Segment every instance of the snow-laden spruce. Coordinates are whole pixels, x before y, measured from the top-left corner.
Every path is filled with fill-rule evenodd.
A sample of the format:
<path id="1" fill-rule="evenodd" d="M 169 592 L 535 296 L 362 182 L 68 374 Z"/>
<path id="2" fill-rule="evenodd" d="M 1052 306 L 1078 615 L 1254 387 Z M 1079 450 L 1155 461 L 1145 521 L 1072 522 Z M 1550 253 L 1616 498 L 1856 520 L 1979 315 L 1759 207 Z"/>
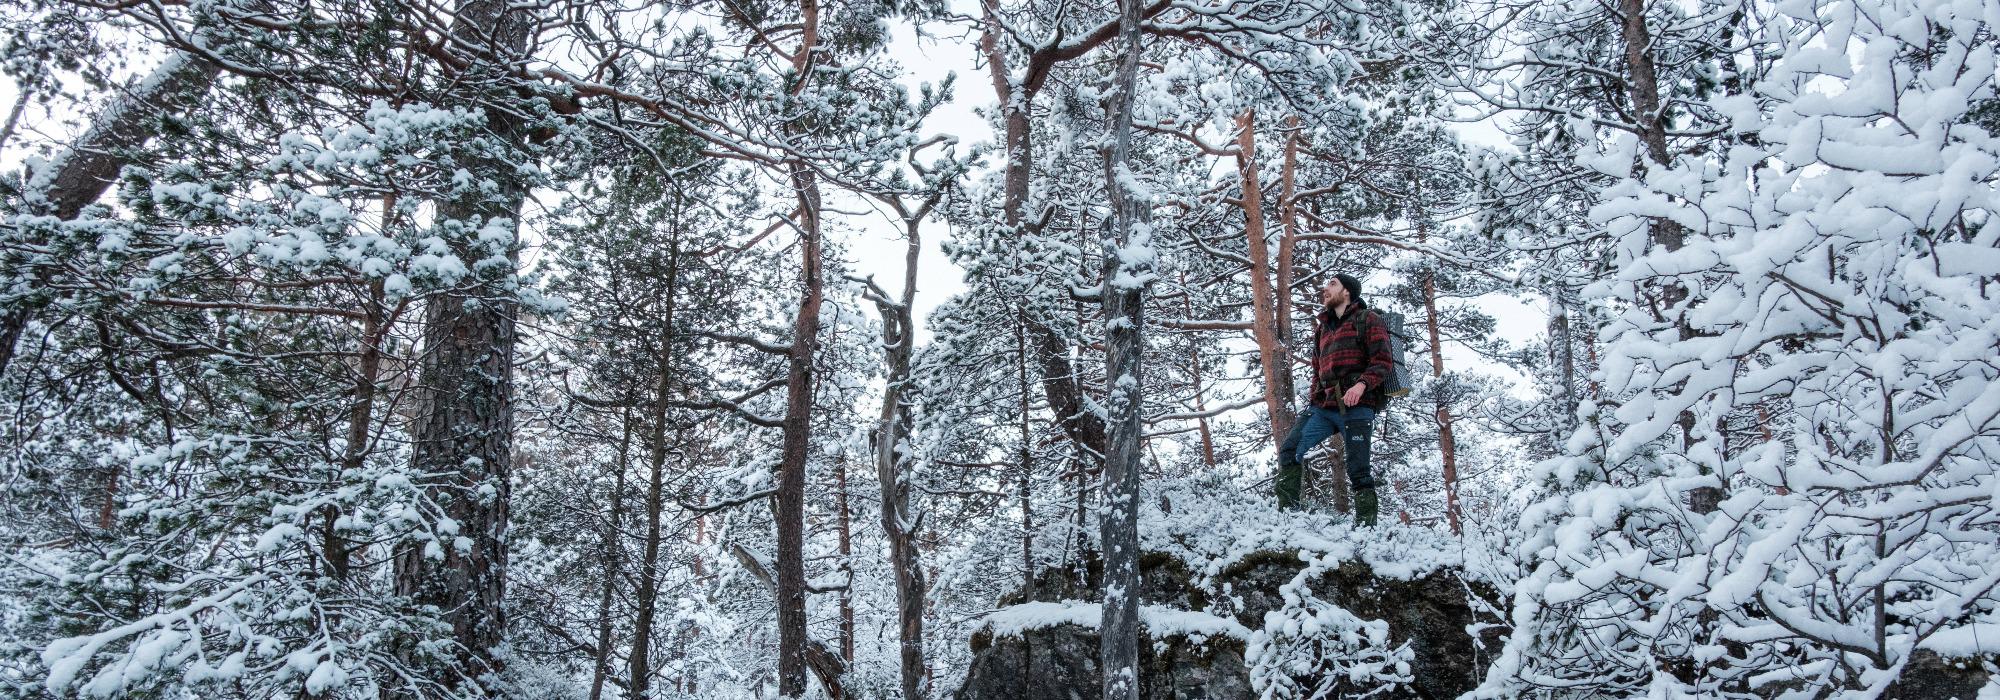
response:
<path id="1" fill-rule="evenodd" d="M 1489 681 L 1488 694 L 1507 697 L 1533 686 L 1710 697 L 1876 697 L 1923 652 L 1982 661 L 2000 652 L 1995 500 L 2000 476 L 2000 203 L 1993 32 L 2000 17 L 1991 3 L 1926 0 L 1842 0 L 1741 7 L 1755 17 L 1742 41 L 1775 59 L 1745 85 L 1701 102 L 1729 125 L 1703 152 L 1631 169 L 1644 144 L 1629 136 L 1615 137 L 1591 164 L 1617 179 L 1592 215 L 1615 239 L 1617 275 L 1589 289 L 1616 317 L 1603 327 L 1602 394 L 1582 407 L 1583 425 L 1546 472 L 1552 492 L 1523 518 L 1524 553 L 1539 562 L 1518 588 L 1512 640 Z M 1688 231 L 1684 248 L 1649 243 L 1648 230 L 1666 221 Z"/>

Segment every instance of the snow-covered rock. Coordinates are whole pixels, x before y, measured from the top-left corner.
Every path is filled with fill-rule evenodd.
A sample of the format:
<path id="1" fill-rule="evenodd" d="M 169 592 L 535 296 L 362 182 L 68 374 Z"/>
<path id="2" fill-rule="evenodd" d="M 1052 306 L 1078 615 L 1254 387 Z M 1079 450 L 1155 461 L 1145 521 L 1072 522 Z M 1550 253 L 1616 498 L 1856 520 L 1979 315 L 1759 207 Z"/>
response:
<path id="1" fill-rule="evenodd" d="M 1418 529 L 1391 527 L 1358 530 L 1323 514 L 1279 513 L 1258 498 L 1224 490 L 1187 490 L 1151 499 L 1142 515 L 1142 601 L 1141 697 L 1150 698 L 1348 697 L 1379 690 L 1373 697 L 1454 697 L 1476 686 L 1497 641 L 1501 590 L 1492 583 L 1496 558 L 1474 555 L 1483 545 Z M 1089 561 L 1082 571 L 1045 571 L 1032 591 L 1017 592 L 986 616 L 972 640 L 973 658 L 956 698 L 967 700 L 1091 697 L 1099 694 L 1097 564 Z"/>

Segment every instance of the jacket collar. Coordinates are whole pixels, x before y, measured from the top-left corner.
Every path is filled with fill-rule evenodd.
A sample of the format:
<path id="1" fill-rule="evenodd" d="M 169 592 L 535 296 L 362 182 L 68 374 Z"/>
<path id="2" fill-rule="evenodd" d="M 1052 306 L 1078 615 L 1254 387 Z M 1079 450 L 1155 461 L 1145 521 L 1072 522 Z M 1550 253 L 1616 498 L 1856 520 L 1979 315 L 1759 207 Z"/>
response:
<path id="1" fill-rule="evenodd" d="M 1348 306 L 1347 313 L 1338 319 L 1345 320 L 1354 318 L 1358 312 L 1365 311 L 1369 309 L 1363 300 L 1354 299 Z M 1329 323 L 1336 320 L 1331 306 L 1323 305 L 1318 315 L 1320 323 Z"/>

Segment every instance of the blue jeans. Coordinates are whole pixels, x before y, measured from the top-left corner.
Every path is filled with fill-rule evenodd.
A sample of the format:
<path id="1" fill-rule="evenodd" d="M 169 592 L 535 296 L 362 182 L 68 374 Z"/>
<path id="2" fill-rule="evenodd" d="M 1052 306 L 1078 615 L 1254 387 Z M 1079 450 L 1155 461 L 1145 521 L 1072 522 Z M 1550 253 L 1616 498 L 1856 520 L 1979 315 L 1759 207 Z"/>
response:
<path id="1" fill-rule="evenodd" d="M 1376 484 L 1369 465 L 1372 428 L 1375 412 L 1370 406 L 1347 407 L 1344 412 L 1314 406 L 1302 415 L 1279 448 L 1280 466 L 1277 489 L 1281 507 L 1295 507 L 1302 486 L 1304 457 L 1315 447 L 1336 432 L 1344 436 L 1345 467 L 1351 488 L 1357 490 L 1374 488 Z"/>

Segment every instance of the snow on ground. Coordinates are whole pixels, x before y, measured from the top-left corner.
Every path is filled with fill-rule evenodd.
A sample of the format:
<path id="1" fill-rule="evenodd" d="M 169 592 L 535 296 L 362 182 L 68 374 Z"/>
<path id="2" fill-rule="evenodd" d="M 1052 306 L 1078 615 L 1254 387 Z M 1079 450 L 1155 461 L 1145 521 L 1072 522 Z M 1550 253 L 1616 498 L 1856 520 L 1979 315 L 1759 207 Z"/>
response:
<path id="1" fill-rule="evenodd" d="M 1101 608 L 1099 604 L 1074 601 L 1057 602 L 1030 602 L 1004 608 L 983 618 L 980 627 L 998 636 L 1018 636 L 1029 631 L 1065 624 L 1095 629 L 1101 622 Z M 1184 636 L 1197 640 L 1210 637 L 1227 637 L 1247 641 L 1251 635 L 1251 630 L 1234 620 L 1206 613 L 1143 604 L 1140 609 L 1141 625 L 1155 636 Z"/>
<path id="2" fill-rule="evenodd" d="M 1147 551 L 1169 554 L 1187 564 L 1201 586 L 1246 557 L 1259 552 L 1294 550 L 1317 559 L 1343 561 L 1357 558 L 1381 577 L 1409 580 L 1446 568 L 1465 569 L 1470 577 L 1496 584 L 1514 580 L 1512 562 L 1502 554 L 1501 543 L 1471 531 L 1462 539 L 1431 528 L 1386 524 L 1373 528 L 1356 528 L 1343 516 L 1331 513 L 1279 511 L 1267 487 L 1246 487 L 1228 479 L 1217 477 L 1167 481 L 1147 490 L 1153 495 L 1141 502 L 1141 546 Z"/>

